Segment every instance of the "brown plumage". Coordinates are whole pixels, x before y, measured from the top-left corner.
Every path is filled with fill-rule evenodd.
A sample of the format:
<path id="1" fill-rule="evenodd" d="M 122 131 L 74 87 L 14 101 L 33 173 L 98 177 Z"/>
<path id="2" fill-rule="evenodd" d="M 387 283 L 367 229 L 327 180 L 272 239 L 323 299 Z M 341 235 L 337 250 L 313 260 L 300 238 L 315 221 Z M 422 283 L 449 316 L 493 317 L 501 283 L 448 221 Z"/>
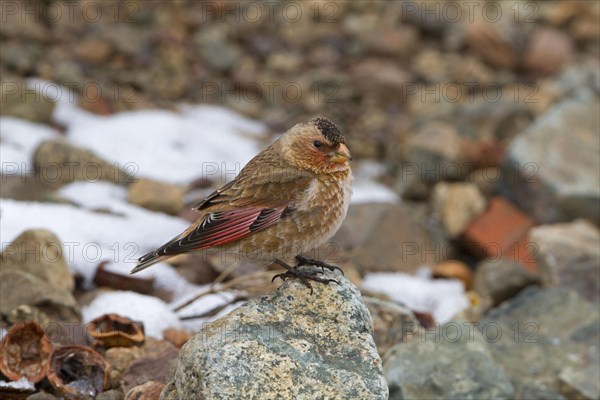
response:
<path id="1" fill-rule="evenodd" d="M 344 137 L 333 123 L 327 119 L 318 117 L 306 122 L 295 125 L 267 148 L 257 155 L 244 167 L 236 178 L 211 194 L 193 208 L 200 213 L 198 220 L 185 231 L 156 250 L 140 258 L 132 273 L 140 271 L 156 263 L 179 254 L 211 248 L 238 252 L 246 259 L 266 264 L 277 261 L 290 271 L 287 264 L 297 256 L 314 248 L 328 240 L 338 229 L 345 217 L 350 200 L 352 176 L 349 164 L 350 154 L 346 146 Z M 327 280 L 315 279 L 313 272 L 308 279 L 322 281 Z M 288 272 L 281 277 L 286 278 L 290 276 Z"/>

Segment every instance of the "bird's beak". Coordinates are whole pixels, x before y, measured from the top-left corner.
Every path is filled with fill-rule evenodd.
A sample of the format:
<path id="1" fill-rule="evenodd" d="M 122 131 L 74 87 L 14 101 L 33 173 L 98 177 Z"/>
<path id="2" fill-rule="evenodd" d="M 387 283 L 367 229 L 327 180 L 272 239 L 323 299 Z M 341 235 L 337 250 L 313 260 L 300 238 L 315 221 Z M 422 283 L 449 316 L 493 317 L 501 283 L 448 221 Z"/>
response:
<path id="1" fill-rule="evenodd" d="M 348 149 L 345 144 L 340 144 L 339 146 L 334 152 L 330 153 L 330 161 L 336 163 L 343 163 L 349 160 L 352 160 L 352 157 Z"/>

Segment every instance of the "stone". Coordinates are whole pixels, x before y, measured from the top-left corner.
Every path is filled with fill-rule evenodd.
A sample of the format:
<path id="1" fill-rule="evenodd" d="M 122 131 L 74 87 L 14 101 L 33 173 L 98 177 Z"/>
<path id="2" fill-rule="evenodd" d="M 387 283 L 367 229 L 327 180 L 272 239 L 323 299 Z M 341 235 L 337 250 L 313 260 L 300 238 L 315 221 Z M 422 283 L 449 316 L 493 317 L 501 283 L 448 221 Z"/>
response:
<path id="1" fill-rule="evenodd" d="M 372 297 L 363 296 L 363 300 L 367 307 L 371 315 L 373 324 L 373 336 L 379 355 L 383 356 L 390 348 L 399 343 L 404 343 L 412 339 L 420 330 L 420 324 L 412 311 L 406 307 L 392 301 L 388 301 Z"/>
<path id="2" fill-rule="evenodd" d="M 536 250 L 535 255 L 537 259 L 543 284 L 547 286 L 562 286 L 576 290 L 580 295 L 592 302 L 598 302 L 600 298 L 600 246 L 600 232 L 596 227 L 584 220 L 577 220 L 573 222 L 541 226 L 531 229 L 529 236 L 530 240 L 535 246 Z"/>
<path id="3" fill-rule="evenodd" d="M 137 386 L 128 391 L 125 397 L 125 400 L 158 400 L 161 392 L 165 385 L 162 383 L 154 381 L 149 381 Z"/>
<path id="4" fill-rule="evenodd" d="M 600 220 L 600 187 L 598 183 L 600 179 L 600 137 L 598 133 L 600 129 L 597 112 L 600 107 L 600 100 L 588 89 L 581 89 L 572 97 L 566 98 L 555 105 L 538 118 L 528 129 L 516 137 L 512 142 L 503 163 L 503 182 L 505 192 L 522 208 L 540 222 L 547 223 L 566 221 L 581 217 L 596 221 Z"/>
<path id="5" fill-rule="evenodd" d="M 44 313 L 54 321 L 81 321 L 81 315 L 79 307 L 70 291 L 58 289 L 48 284 L 46 280 L 41 279 L 27 272 L 18 270 L 0 271 L 0 315 L 7 316 L 16 308 L 23 305 L 34 306 Z M 22 289 L 27 287 L 27 291 Z"/>
<path id="6" fill-rule="evenodd" d="M 455 238 L 462 234 L 471 221 L 485 210 L 486 206 L 486 200 L 478 188 L 478 187 L 471 183 L 452 183 L 440 182 L 433 188 L 432 200 L 434 212 L 440 219 L 446 231 L 451 238 Z"/>
<path id="7" fill-rule="evenodd" d="M 530 286 L 511 299 L 490 310 L 479 323 L 479 329 L 486 338 L 493 357 L 506 370 L 515 388 L 516 398 L 562 398 L 569 393 L 561 392 L 563 386 L 559 378 L 561 372 L 568 368 L 579 370 L 598 364 L 600 357 L 598 341 L 600 335 L 599 312 L 596 306 L 584 300 L 574 291 L 560 287 L 544 289 L 534 286 Z"/>
<path id="8" fill-rule="evenodd" d="M 266 67 L 273 69 L 275 71 L 283 73 L 295 73 L 302 64 L 303 60 L 302 56 L 298 54 L 289 52 L 275 52 L 270 55 L 266 61 Z"/>
<path id="9" fill-rule="evenodd" d="M 356 64 L 352 71 L 356 84 L 363 85 L 365 90 L 383 93 L 389 92 L 397 95 L 398 91 L 405 90 L 406 85 L 410 83 L 413 79 L 410 73 L 400 67 L 398 63 L 383 60 L 373 59 L 367 59 Z"/>
<path id="10" fill-rule="evenodd" d="M 531 219 L 508 201 L 502 197 L 498 196 L 491 198 L 487 209 L 470 223 L 463 235 L 463 243 L 467 250 L 473 254 L 482 258 L 486 257 L 494 259 L 501 257 L 505 258 L 511 256 L 509 249 L 524 237 L 533 224 Z"/>
<path id="11" fill-rule="evenodd" d="M 121 377 L 125 391 L 128 392 L 134 387 L 149 381 L 155 381 L 164 385 L 170 381 L 173 377 L 177 361 L 178 352 L 174 346 L 170 346 L 168 349 L 154 356 L 145 356 L 132 361 Z"/>
<path id="12" fill-rule="evenodd" d="M 412 25 L 404 24 L 398 24 L 391 29 L 389 28 L 381 30 L 378 29 L 367 33 L 365 37 L 369 51 L 375 52 L 385 56 L 408 56 L 413 52 L 418 42 L 419 36 L 419 30 Z M 358 39 L 364 38 L 359 34 Z"/>
<path id="13" fill-rule="evenodd" d="M 35 393 L 27 397 L 27 400 L 59 400 L 59 398 L 55 396 L 44 391 L 39 391 L 41 392 Z"/>
<path id="14" fill-rule="evenodd" d="M 430 331 L 419 340 L 398 344 L 388 351 L 384 357 L 384 371 L 389 387 L 391 399 L 445 399 L 449 398 L 462 399 L 514 399 L 514 390 L 505 370 L 494 361 L 483 337 L 477 330 L 455 322 L 439 327 L 434 331 Z"/>
<path id="15" fill-rule="evenodd" d="M 74 279 L 67 264 L 61 241 L 56 235 L 49 231 L 44 229 L 35 229 L 33 230 L 28 230 L 19 235 L 12 243 L 8 244 L 0 255 L 2 262 L 0 266 L 0 271 L 7 271 L 11 270 L 27 272 L 46 282 L 48 284 L 60 290 L 72 292 L 74 288 Z"/>
<path id="16" fill-rule="evenodd" d="M 40 61 L 41 56 L 44 52 L 43 48 L 39 43 L 33 42 L 20 41 L 9 41 L 3 44 L 2 52 L 3 56 L 2 64 L 11 70 L 23 76 L 35 70 L 36 64 Z"/>
<path id="17" fill-rule="evenodd" d="M 124 395 L 122 391 L 118 389 L 112 389 L 114 390 L 109 390 L 104 392 L 98 393 L 95 398 L 95 400 L 122 400 L 124 399 Z"/>
<path id="18" fill-rule="evenodd" d="M 340 274 L 327 271 L 321 276 L 339 281 L 328 285 L 313 283 L 313 293 L 298 280 L 288 280 L 272 294 L 252 300 L 223 317 L 207 325 L 182 347 L 174 379 L 166 386 L 161 395 L 162 400 L 184 398 L 205 399 L 256 398 L 286 398 L 303 399 L 326 398 L 355 398 L 388 399 L 388 389 L 382 374 L 381 362 L 373 339 L 371 318 L 358 289 Z"/>
<path id="19" fill-rule="evenodd" d="M 428 82 L 448 82 L 448 70 L 445 64 L 445 55 L 439 51 L 431 48 L 426 48 L 415 55 L 412 61 L 413 67 L 412 69 L 418 74 L 418 76 Z"/>
<path id="20" fill-rule="evenodd" d="M 77 44 L 74 50 L 77 57 L 86 62 L 94 64 L 98 64 L 106 62 L 112 51 L 112 47 L 109 42 L 96 38 L 89 38 L 81 41 Z"/>
<path id="21" fill-rule="evenodd" d="M 53 186 L 60 186 L 75 181 L 87 181 L 94 182 L 100 180 L 108 181 L 114 183 L 127 183 L 131 179 L 126 172 L 120 169 L 117 165 L 111 164 L 90 151 L 81 149 L 72 145 L 65 141 L 55 140 L 49 140 L 41 143 L 35 151 L 33 157 L 36 173 L 42 183 Z"/>
<path id="22" fill-rule="evenodd" d="M 342 254 L 350 258 L 354 266 L 361 272 L 374 271 L 385 271 L 414 272 L 421 265 L 432 265 L 452 255 L 453 250 L 445 241 L 441 232 L 441 227 L 437 226 L 435 221 L 428 221 L 425 217 L 425 209 L 412 204 L 403 203 L 398 205 L 387 204 L 383 205 L 365 204 L 351 206 L 349 214 L 339 232 L 334 235 L 330 242 L 340 249 L 345 250 Z"/>
<path id="23" fill-rule="evenodd" d="M 476 20 L 465 23 L 466 35 L 466 41 L 470 48 L 487 62 L 493 66 L 499 68 L 514 68 L 519 64 L 521 49 L 518 41 L 524 37 L 524 30 L 527 24 L 520 23 L 514 20 L 513 16 L 507 6 L 500 5 L 499 12 L 500 18 L 494 21 L 486 19 L 483 12 Z"/>
<path id="24" fill-rule="evenodd" d="M 544 75 L 549 75 L 555 73 L 560 70 L 567 64 L 573 60 L 575 51 L 574 45 L 570 37 L 560 31 L 550 28 L 538 28 L 532 35 L 527 49 L 523 58 L 523 64 L 525 68 L 532 72 Z"/>
<path id="25" fill-rule="evenodd" d="M 55 104 L 52 99 L 28 86 L 25 81 L 15 80 L 16 81 L 3 82 L 0 86 L 0 97 L 2 100 L 0 110 L 0 115 L 5 116 L 12 116 L 24 119 L 29 121 L 43 123 L 50 123 Z"/>
<path id="26" fill-rule="evenodd" d="M 423 199 L 429 196 L 429 187 L 438 182 L 462 179 L 467 175 L 475 164 L 470 158 L 467 150 L 470 145 L 469 141 L 461 137 L 457 128 L 449 123 L 441 121 L 430 121 L 417 129 L 407 140 L 405 160 L 400 166 L 397 188 L 403 196 L 409 198 Z"/>
<path id="27" fill-rule="evenodd" d="M 365 243 L 373 231 L 378 227 L 379 223 L 383 218 L 386 212 L 389 212 L 391 206 L 383 203 L 369 203 L 367 204 L 352 204 L 350 205 L 345 219 L 340 228 L 336 233 L 331 240 L 339 249 L 346 250 L 358 247 Z"/>
<path id="28" fill-rule="evenodd" d="M 43 312 L 39 308 L 23 304 L 12 310 L 8 316 L 7 319 L 10 324 L 15 324 L 19 322 L 26 321 L 32 321 L 44 326 L 51 322 L 49 317 Z"/>
<path id="29" fill-rule="evenodd" d="M 143 346 L 139 347 L 114 347 L 106 350 L 104 355 L 106 360 L 110 366 L 110 381 L 112 387 L 123 387 L 126 383 L 126 388 L 129 389 L 136 385 L 144 383 L 143 378 L 144 374 L 151 375 L 147 380 L 160 375 L 161 370 L 165 370 L 168 372 L 163 376 L 169 375 L 164 384 L 172 375 L 172 370 L 177 354 L 175 348 L 170 342 L 147 337 Z M 163 366 L 157 365 L 156 361 L 161 357 L 165 357 L 165 361 Z M 142 365 L 147 362 L 149 366 Z M 139 360 L 143 360 L 141 366 Z"/>
<path id="30" fill-rule="evenodd" d="M 187 330 L 174 328 L 168 328 L 163 331 L 163 336 L 165 340 L 173 344 L 177 348 L 181 348 L 187 341 L 191 337 L 191 333 Z"/>
<path id="31" fill-rule="evenodd" d="M 500 258 L 492 260 L 484 260 L 477 265 L 474 277 L 474 283 L 473 290 L 484 298 L 491 298 L 493 307 L 513 297 L 526 287 L 530 285 L 538 282 L 537 277 L 532 274 L 520 263 L 505 259 Z"/>
<path id="32" fill-rule="evenodd" d="M 178 213 L 184 208 L 184 192 L 176 185 L 155 181 L 148 179 L 140 179 L 130 185 L 128 189 L 128 199 L 130 203 L 143 207 L 150 210 L 162 212 L 173 215 Z"/>
<path id="33" fill-rule="evenodd" d="M 600 364 L 591 365 L 583 369 L 577 369 L 570 367 L 564 369 L 559 375 L 561 390 L 568 398 L 575 398 L 579 399 L 592 400 L 600 398 L 600 381 L 598 378 L 600 375 Z"/>
<path id="34" fill-rule="evenodd" d="M 210 66 L 218 71 L 228 70 L 234 66 L 243 54 L 242 50 L 232 42 L 227 40 L 227 33 L 225 25 L 216 24 L 207 26 L 205 29 L 200 30 L 193 36 L 192 41 L 197 47 L 204 61 Z"/>

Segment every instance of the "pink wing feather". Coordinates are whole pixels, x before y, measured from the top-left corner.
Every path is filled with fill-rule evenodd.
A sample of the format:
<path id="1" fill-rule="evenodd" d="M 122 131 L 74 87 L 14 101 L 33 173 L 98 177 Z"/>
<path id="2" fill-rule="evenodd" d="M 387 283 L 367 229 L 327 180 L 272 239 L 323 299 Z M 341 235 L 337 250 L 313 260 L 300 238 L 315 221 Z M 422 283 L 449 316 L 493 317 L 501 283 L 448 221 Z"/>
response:
<path id="1" fill-rule="evenodd" d="M 191 251 L 205 249 L 231 243 L 274 225 L 280 220 L 286 206 L 272 208 L 265 208 L 259 207 L 243 208 L 227 211 L 218 211 L 207 214 L 206 218 L 194 228 L 176 237 L 156 250 L 140 258 L 138 264 L 130 273 L 135 273 L 171 256 Z"/>

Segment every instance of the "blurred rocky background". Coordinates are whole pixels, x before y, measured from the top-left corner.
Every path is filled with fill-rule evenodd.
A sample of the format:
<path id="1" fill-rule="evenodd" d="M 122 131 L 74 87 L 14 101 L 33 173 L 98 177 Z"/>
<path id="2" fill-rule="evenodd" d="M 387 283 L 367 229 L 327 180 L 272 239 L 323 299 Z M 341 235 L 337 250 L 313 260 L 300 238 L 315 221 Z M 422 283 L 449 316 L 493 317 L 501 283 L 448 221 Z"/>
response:
<path id="1" fill-rule="evenodd" d="M 175 376 L 178 349 L 207 322 L 240 323 L 232 309 L 273 290 L 270 271 L 231 272 L 228 263 L 217 257 L 184 256 L 142 278 L 126 276 L 127 270 L 93 257 L 71 257 L 73 231 L 81 244 L 99 243 L 105 251 L 118 240 L 124 253 L 136 256 L 123 246 L 131 236 L 142 250 L 161 243 L 193 217 L 188 206 L 227 179 L 204 171 L 185 171 L 174 162 L 147 170 L 133 154 L 152 159 L 169 150 L 177 158 L 191 159 L 185 148 L 212 148 L 216 137 L 236 133 L 229 147 L 232 160 L 248 148 L 249 156 L 296 122 L 322 114 L 340 126 L 356 159 L 357 189 L 344 226 L 318 256 L 335 260 L 363 297 L 344 281 L 341 289 L 322 296 L 348 296 L 361 311 L 366 305 L 372 317 L 337 310 L 334 300 L 322 304 L 325 314 L 343 313 L 339 320 L 378 349 L 362 348 L 354 336 L 342 344 L 362 380 L 359 392 L 382 397 L 381 377 L 386 378 L 390 398 L 600 399 L 600 96 L 600 3 L 595 1 L 289 1 L 285 2 L 187 1 L 160 2 L 79 0 L 75 1 L 2 1 L 0 31 L 2 190 L 2 228 L 0 398 L 50 399 L 72 395 L 111 399 L 155 399 Z M 274 360 L 287 354 L 311 371 L 336 371 L 340 358 L 327 359 L 320 332 L 303 336 L 280 328 L 270 315 L 294 306 L 275 293 L 247 303 L 255 319 L 290 347 L 270 349 L 262 368 L 288 376 Z M 236 113 L 201 118 L 181 105 L 218 105 Z M 336 329 L 308 313 L 295 329 Z M 203 377 L 200 384 L 221 389 L 218 373 L 228 365 L 214 365 L 217 377 Z M 186 347 L 190 357 L 209 347 L 195 336 Z M 181 133 L 168 150 L 156 139 L 174 131 Z M 280 291 L 310 302 L 310 293 L 285 286 Z M 245 346 L 248 336 L 233 335 L 232 354 Z M 337 396 L 321 385 L 305 398 Z M 193 142 L 185 142 L 188 125 L 202 132 Z M 188 174 L 180 179 L 168 179 L 162 170 Z M 131 146 L 127 158 L 111 157 Z M 94 165 L 95 178 L 90 180 L 87 165 Z M 148 124 L 130 123 L 136 114 Z M 181 352 L 180 367 L 190 360 Z M 105 331 L 119 339 L 106 341 Z M 137 228 L 143 236 L 126 235 Z"/>

